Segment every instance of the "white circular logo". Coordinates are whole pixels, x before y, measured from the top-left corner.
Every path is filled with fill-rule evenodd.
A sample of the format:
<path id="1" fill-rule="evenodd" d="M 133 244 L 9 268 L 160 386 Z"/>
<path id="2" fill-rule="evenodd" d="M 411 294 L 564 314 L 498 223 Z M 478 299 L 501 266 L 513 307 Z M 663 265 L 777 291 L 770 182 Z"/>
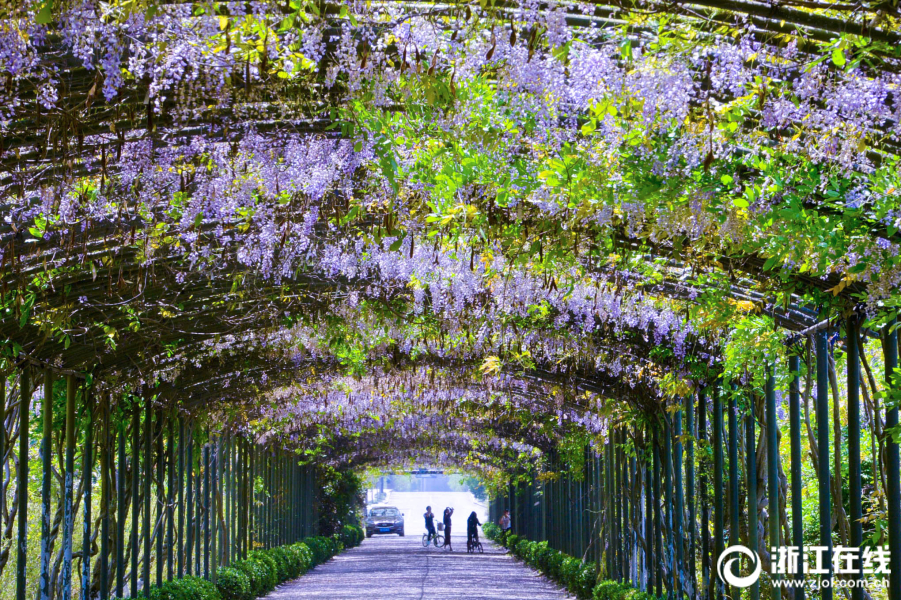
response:
<path id="1" fill-rule="evenodd" d="M 733 586 L 740 588 L 747 588 L 757 582 L 761 574 L 762 566 L 757 553 L 742 545 L 735 545 L 726 548 L 717 561 L 717 572 L 721 580 L 727 584 Z M 740 566 L 741 555 L 748 557 L 752 564 L 752 571 L 750 575 L 743 577 L 736 575 L 733 571 L 733 564 L 738 562 Z"/>

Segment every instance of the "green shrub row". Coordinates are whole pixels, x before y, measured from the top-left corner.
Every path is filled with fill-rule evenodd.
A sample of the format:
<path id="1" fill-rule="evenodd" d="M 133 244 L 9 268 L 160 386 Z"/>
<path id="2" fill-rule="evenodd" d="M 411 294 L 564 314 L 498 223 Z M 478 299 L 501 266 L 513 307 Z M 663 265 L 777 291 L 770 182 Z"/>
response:
<path id="1" fill-rule="evenodd" d="M 165 583 L 149 590 L 149 600 L 219 600 L 221 598 L 216 586 L 211 582 L 200 577 L 192 576 L 185 576 L 184 578 Z"/>
<path id="2" fill-rule="evenodd" d="M 345 548 L 356 547 L 365 539 L 365 532 L 363 528 L 358 525 L 343 525 L 340 537 Z"/>
<path id="3" fill-rule="evenodd" d="M 534 542 L 512 533 L 501 531 L 497 524 L 489 523 L 482 527 L 486 537 L 506 547 L 516 556 L 534 568 L 542 572 L 563 585 L 572 593 L 582 600 L 657 600 L 654 596 L 636 589 L 627 583 L 611 581 L 597 581 L 598 573 L 595 563 L 587 563 L 549 547 L 547 542 Z"/>
<path id="4" fill-rule="evenodd" d="M 608 580 L 598 583 L 593 592 L 593 600 L 658 600 L 653 595 L 636 589 L 627 583 L 622 583 Z"/>
<path id="5" fill-rule="evenodd" d="M 233 562 L 230 566 L 217 568 L 215 584 L 200 577 L 188 576 L 149 589 L 149 600 L 252 600 L 266 595 L 281 583 L 297 577 L 314 567 L 327 561 L 346 547 L 358 545 L 365 536 L 362 528 L 352 525 L 345 525 L 341 535 L 329 537 L 316 536 L 307 538 L 301 542 L 269 549 L 250 552 L 246 559 Z M 146 600 L 142 597 L 134 600 Z"/>
<path id="6" fill-rule="evenodd" d="M 319 537 L 307 538 L 304 542 L 309 548 L 312 554 L 312 562 L 314 566 L 324 563 L 344 548 L 339 548 L 340 541 L 335 536 L 331 537 L 317 536 Z"/>

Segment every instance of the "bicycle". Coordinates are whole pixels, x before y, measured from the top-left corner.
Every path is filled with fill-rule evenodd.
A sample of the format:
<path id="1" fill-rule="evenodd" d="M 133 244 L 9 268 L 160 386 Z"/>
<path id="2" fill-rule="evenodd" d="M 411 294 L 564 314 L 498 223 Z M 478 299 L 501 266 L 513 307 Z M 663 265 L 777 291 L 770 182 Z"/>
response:
<path id="1" fill-rule="evenodd" d="M 467 542 L 467 553 L 483 553 L 484 551 L 482 544 L 477 536 L 469 536 Z"/>
<path id="2" fill-rule="evenodd" d="M 444 536 L 437 533 L 433 535 L 431 543 L 429 539 L 429 533 L 427 532 L 422 535 L 422 545 L 425 549 L 432 543 L 437 547 L 443 546 L 444 542 Z"/>

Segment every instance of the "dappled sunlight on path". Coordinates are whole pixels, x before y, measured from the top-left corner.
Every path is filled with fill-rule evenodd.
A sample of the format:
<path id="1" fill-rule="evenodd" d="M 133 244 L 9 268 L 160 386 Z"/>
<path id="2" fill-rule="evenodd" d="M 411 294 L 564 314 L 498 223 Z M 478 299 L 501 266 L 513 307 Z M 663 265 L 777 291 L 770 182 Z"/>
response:
<path id="1" fill-rule="evenodd" d="M 421 535 L 417 527 L 406 537 L 375 537 L 365 540 L 361 546 L 347 551 L 296 580 L 282 585 L 268 596 L 266 600 L 287 600 L 317 598 L 335 600 L 375 598 L 410 600 L 470 598 L 484 600 L 570 600 L 570 596 L 559 587 L 483 538 L 485 554 L 471 556 L 465 552 L 465 536 L 453 537 L 461 550 L 453 552 L 432 548 L 424 549 L 421 545 Z"/>

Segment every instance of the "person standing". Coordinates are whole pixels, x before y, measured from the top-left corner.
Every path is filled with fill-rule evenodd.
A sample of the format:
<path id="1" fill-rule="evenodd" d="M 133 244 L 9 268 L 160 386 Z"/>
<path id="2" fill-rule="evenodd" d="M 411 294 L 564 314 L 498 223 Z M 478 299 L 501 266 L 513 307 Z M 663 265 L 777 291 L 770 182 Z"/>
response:
<path id="1" fill-rule="evenodd" d="M 431 506 L 427 506 L 426 512 L 424 513 L 425 523 L 426 528 L 428 535 L 428 541 L 431 542 L 432 538 L 436 536 L 436 532 L 435 528 L 434 521 L 435 516 L 431 509 Z"/>
<path id="2" fill-rule="evenodd" d="M 444 546 L 449 548 L 450 551 L 453 551 L 451 543 L 451 531 L 453 508 L 447 507 L 444 512 L 443 516 L 444 532 L 445 539 Z"/>
<path id="3" fill-rule="evenodd" d="M 512 525 L 511 520 L 510 513 L 509 509 L 505 509 L 503 516 L 499 519 L 499 525 L 502 531 L 502 532 L 506 533 L 510 530 Z"/>

